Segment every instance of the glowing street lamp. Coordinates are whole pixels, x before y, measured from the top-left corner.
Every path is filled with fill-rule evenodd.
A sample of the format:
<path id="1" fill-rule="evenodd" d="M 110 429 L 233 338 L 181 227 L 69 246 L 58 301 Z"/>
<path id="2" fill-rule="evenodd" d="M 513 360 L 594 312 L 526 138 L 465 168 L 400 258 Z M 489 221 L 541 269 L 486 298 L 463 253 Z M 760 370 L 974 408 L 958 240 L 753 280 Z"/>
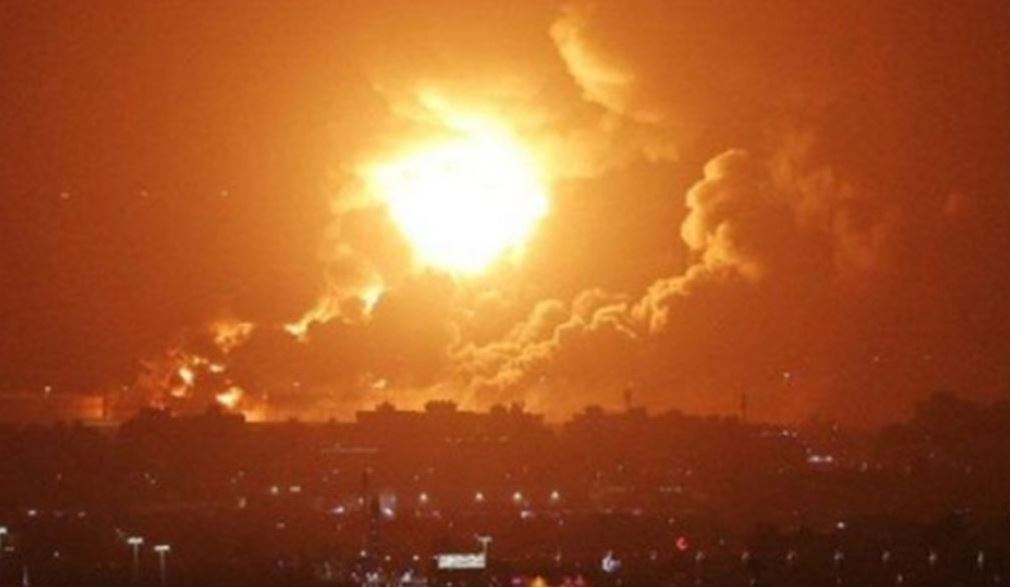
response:
<path id="1" fill-rule="evenodd" d="M 8 533 L 8 530 L 6 526 L 0 526 L 0 561 L 2 561 L 3 551 L 3 542 Z"/>
<path id="2" fill-rule="evenodd" d="M 153 550 L 158 554 L 159 560 L 159 568 L 160 586 L 165 587 L 166 583 L 167 573 L 166 565 L 167 567 L 167 556 L 171 549 L 170 545 L 166 544 L 158 544 L 153 547 Z"/>
<path id="3" fill-rule="evenodd" d="M 135 583 L 139 582 L 140 547 L 144 544 L 144 539 L 139 536 L 131 536 L 127 538 L 127 544 L 132 548 L 132 574 L 133 582 Z"/>

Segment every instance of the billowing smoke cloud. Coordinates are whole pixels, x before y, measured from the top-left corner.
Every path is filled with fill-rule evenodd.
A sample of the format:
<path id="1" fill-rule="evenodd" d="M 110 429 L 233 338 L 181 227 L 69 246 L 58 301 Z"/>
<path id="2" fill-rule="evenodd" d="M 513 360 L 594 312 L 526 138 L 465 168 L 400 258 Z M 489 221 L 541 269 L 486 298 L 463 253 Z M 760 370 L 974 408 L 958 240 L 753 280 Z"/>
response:
<path id="1" fill-rule="evenodd" d="M 589 403 L 617 404 L 627 392 L 648 405 L 726 412 L 746 393 L 756 417 L 793 418 L 813 413 L 850 418 L 871 402 L 880 419 L 895 415 L 915 397 L 941 384 L 980 394 L 996 392 L 1006 377 L 1010 316 L 998 293 L 1006 289 L 1007 208 L 1010 72 L 1005 2 L 978 0 L 947 6 L 886 6 L 850 0 L 828 4 L 785 0 L 769 2 L 465 2 L 349 2 L 307 18 L 285 12 L 281 20 L 299 32 L 295 41 L 241 19 L 231 33 L 210 27 L 207 39 L 262 38 L 263 55 L 245 65 L 251 79 L 271 71 L 266 86 L 291 93 L 249 92 L 283 113 L 328 104 L 291 128 L 325 135 L 291 159 L 326 159 L 314 167 L 284 160 L 311 184 L 294 195 L 272 175 L 267 190 L 279 194 L 265 210 L 243 203 L 254 231 L 222 202 L 242 202 L 242 190 L 176 208 L 202 211 L 196 220 L 164 204 L 175 216 L 143 260 L 167 258 L 137 297 L 167 282 L 180 324 L 159 325 L 189 332 L 147 366 L 137 384 L 146 402 L 213 402 L 278 415 L 336 416 L 384 400 L 414 405 L 434 396 L 478 406 L 517 401 L 558 416 Z M 419 142 L 455 133 L 452 117 L 460 112 L 500 118 L 547 164 L 552 207 L 519 260 L 474 278 L 456 279 L 422 268 L 362 172 Z M 200 295 L 234 311 L 228 331 L 190 324 L 213 313 L 186 293 L 209 282 Z M 92 240 L 85 227 L 67 222 L 46 229 L 63 240 L 54 249 L 75 251 Z M 80 274 L 57 272 L 61 287 L 83 289 L 101 310 L 125 286 L 79 288 Z M 274 163 L 263 156 L 234 164 L 243 176 Z M 147 233 L 120 235 L 117 250 L 133 251 Z M 283 149 L 260 137 L 237 134 L 272 156 Z M 231 105 L 234 96 L 205 91 L 202 102 Z M 3 357 L 31 358 L 41 338 Z M 312 261 L 285 250 L 294 233 Z M 239 256 L 253 267 L 229 272 Z M 227 160 L 232 151 L 219 147 L 214 160 Z M 298 215 L 281 213 L 300 201 Z M 262 258 L 275 269 L 259 272 Z M 284 287 L 298 281 L 298 296 Z"/>
<path id="2" fill-rule="evenodd" d="M 969 320 L 941 318 L 972 299 L 993 309 L 998 269 L 975 257 L 961 264 L 944 251 L 941 260 L 924 257 L 969 240 L 993 253 L 1001 239 L 980 225 L 971 236 L 955 233 L 940 210 L 960 209 L 959 185 L 970 183 L 990 202 L 1008 178 L 989 158 L 994 147 L 1007 154 L 1007 136 L 975 126 L 1006 113 L 1007 74 L 993 70 L 990 58 L 1006 66 L 1007 56 L 967 37 L 977 34 L 995 43 L 998 30 L 981 20 L 1007 17 L 991 3 L 973 3 L 969 12 L 919 11 L 911 18 L 900 9 L 856 5 L 816 7 L 794 2 L 722 10 L 664 2 L 643 2 L 630 9 L 625 5 L 573 4 L 564 9 L 549 31 L 584 98 L 621 118 L 668 133 L 686 154 L 739 146 L 707 161 L 702 179 L 685 192 L 686 214 L 675 230 L 694 259 L 632 301 L 605 306 L 591 321 L 568 314 L 548 340 L 523 346 L 512 341 L 463 354 L 464 373 L 482 370 L 474 385 L 500 394 L 519 387 L 542 403 L 569 409 L 585 401 L 618 402 L 621 389 L 631 389 L 651 403 L 722 411 L 733 408 L 740 393 L 754 394 L 765 417 L 792 417 L 813 411 L 860 418 L 844 398 L 854 395 L 874 404 L 873 417 L 885 418 L 908 405 L 910 398 L 952 381 L 986 394 L 998 389 L 1000 368 L 984 359 L 995 349 L 993 335 Z M 959 146 L 967 147 L 986 173 L 953 173 L 966 154 Z M 961 132 L 939 122 L 959 111 L 970 116 Z M 984 95 L 969 112 L 959 108 L 961 92 Z M 963 281 L 991 284 L 963 296 L 952 292 Z M 928 71 L 950 68 L 952 77 L 937 78 Z M 975 74 L 954 73 L 968 60 Z M 579 332 L 566 346 L 561 332 Z M 936 142 L 925 148 L 917 142 L 925 135 Z"/>
<path id="3" fill-rule="evenodd" d="M 609 295 L 593 288 L 576 296 L 570 305 L 559 301 L 543 301 L 503 340 L 479 347 L 467 347 L 457 355 L 460 373 L 478 397 L 525 399 L 539 406 L 577 408 L 580 401 L 619 401 L 624 390 L 634 389 L 652 404 L 692 405 L 709 409 L 726 408 L 726 387 L 742 392 L 791 378 L 805 347 L 803 320 L 815 318 L 807 311 L 787 306 L 805 296 L 807 303 L 820 305 L 831 292 L 845 290 L 845 282 L 855 278 L 848 263 L 839 266 L 835 260 L 849 257 L 850 241 L 885 241 L 857 233 L 840 238 L 836 230 L 847 208 L 832 205 L 833 190 L 849 190 L 841 181 L 815 180 L 796 170 L 782 173 L 779 159 L 764 160 L 742 150 L 729 150 L 705 165 L 704 177 L 685 192 L 686 213 L 678 234 L 697 260 L 678 275 L 657 280 L 640 296 Z M 860 250 L 860 269 L 870 270 L 881 250 Z M 804 209 L 813 197 L 823 200 L 816 223 Z M 887 217 L 864 227 L 871 235 L 886 231 Z M 780 350 L 763 349 L 757 338 L 767 337 Z M 555 397 L 562 390 L 573 390 L 568 397 Z M 778 325 L 760 323 L 770 319 L 782 322 Z M 831 175 L 819 168 L 814 175 Z"/>

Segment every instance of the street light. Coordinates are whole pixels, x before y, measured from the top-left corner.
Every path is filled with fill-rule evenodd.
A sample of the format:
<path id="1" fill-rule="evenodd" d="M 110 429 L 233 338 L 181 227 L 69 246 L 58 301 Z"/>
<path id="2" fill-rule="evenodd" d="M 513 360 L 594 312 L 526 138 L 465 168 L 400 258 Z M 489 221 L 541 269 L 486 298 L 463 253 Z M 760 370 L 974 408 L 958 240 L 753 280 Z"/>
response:
<path id="1" fill-rule="evenodd" d="M 158 544 L 153 547 L 154 551 L 158 554 L 159 560 L 159 574 L 161 587 L 165 587 L 166 583 L 167 572 L 166 565 L 167 554 L 172 550 L 169 544 Z"/>
<path id="2" fill-rule="evenodd" d="M 127 538 L 127 544 L 132 548 L 132 578 L 134 583 L 139 582 L 140 547 L 144 544 L 144 539 L 139 536 L 131 536 Z"/>
<path id="3" fill-rule="evenodd" d="M 3 550 L 3 542 L 8 533 L 8 530 L 6 526 L 0 526 L 0 562 L 2 562 Z M 2 566 L 0 566 L 0 577 L 2 577 Z"/>

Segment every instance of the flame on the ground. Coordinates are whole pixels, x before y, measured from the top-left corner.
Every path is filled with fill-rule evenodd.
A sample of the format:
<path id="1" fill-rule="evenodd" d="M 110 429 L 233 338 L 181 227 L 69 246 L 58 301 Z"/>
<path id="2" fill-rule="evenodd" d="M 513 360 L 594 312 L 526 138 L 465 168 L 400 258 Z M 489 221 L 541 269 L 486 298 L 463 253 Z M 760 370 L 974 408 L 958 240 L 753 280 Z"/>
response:
<path id="1" fill-rule="evenodd" d="M 243 398 L 245 392 L 240 388 L 234 385 L 220 393 L 216 394 L 215 398 L 218 404 L 231 410 L 236 409 Z"/>
<path id="2" fill-rule="evenodd" d="M 253 332 L 255 325 L 251 322 L 232 320 L 218 320 L 211 325 L 210 328 L 215 345 L 225 354 L 229 353 L 233 350 L 247 341 Z"/>
<path id="3" fill-rule="evenodd" d="M 208 327 L 218 351 L 205 356 L 194 352 L 182 344 L 166 351 L 160 358 L 143 361 L 145 369 L 138 377 L 137 383 L 131 389 L 142 394 L 129 402 L 134 408 L 143 406 L 156 407 L 184 413 L 200 413 L 210 405 L 216 405 L 230 412 L 240 413 L 249 421 L 260 421 L 267 418 L 267 401 L 265 396 L 260 398 L 247 391 L 233 379 L 228 362 L 228 353 L 245 342 L 252 333 L 253 325 L 249 323 L 230 321 L 220 321 Z"/>
<path id="4" fill-rule="evenodd" d="M 185 364 L 178 368 L 177 373 L 184 387 L 190 387 L 195 384 L 196 374 L 192 366 Z"/>

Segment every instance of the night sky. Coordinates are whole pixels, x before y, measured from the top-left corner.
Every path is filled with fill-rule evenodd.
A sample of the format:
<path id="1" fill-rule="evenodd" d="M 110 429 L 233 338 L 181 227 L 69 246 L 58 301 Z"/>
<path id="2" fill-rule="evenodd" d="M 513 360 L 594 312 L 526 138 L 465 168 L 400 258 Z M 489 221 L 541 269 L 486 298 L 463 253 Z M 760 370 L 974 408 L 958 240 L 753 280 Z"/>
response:
<path id="1" fill-rule="evenodd" d="M 819 415 L 867 425 L 903 415 L 915 400 L 941 388 L 974 398 L 1006 397 L 1010 346 L 1010 4 L 1000 1 L 883 3 L 737 2 L 413 2 L 17 2 L 0 6 L 0 353 L 0 391 L 102 392 L 123 387 L 153 404 L 174 389 L 195 401 L 231 388 L 308 417 L 326 417 L 385 400 L 407 405 L 444 397 L 474 408 L 515 401 L 558 416 L 590 404 L 621 405 L 626 390 L 649 408 L 732 413 L 746 392 L 756 418 L 790 420 Z M 367 170 L 461 133 L 456 119 L 495 120 L 528 149 L 544 180 L 550 206 L 517 246 L 476 273 L 462 274 L 426 261 L 419 246 L 391 217 L 389 194 L 375 194 Z M 213 341 L 222 323 L 250 325 L 233 346 Z M 440 213 L 435 227 L 450 230 L 468 219 Z M 172 379 L 183 363 L 197 371 L 195 384 Z"/>

